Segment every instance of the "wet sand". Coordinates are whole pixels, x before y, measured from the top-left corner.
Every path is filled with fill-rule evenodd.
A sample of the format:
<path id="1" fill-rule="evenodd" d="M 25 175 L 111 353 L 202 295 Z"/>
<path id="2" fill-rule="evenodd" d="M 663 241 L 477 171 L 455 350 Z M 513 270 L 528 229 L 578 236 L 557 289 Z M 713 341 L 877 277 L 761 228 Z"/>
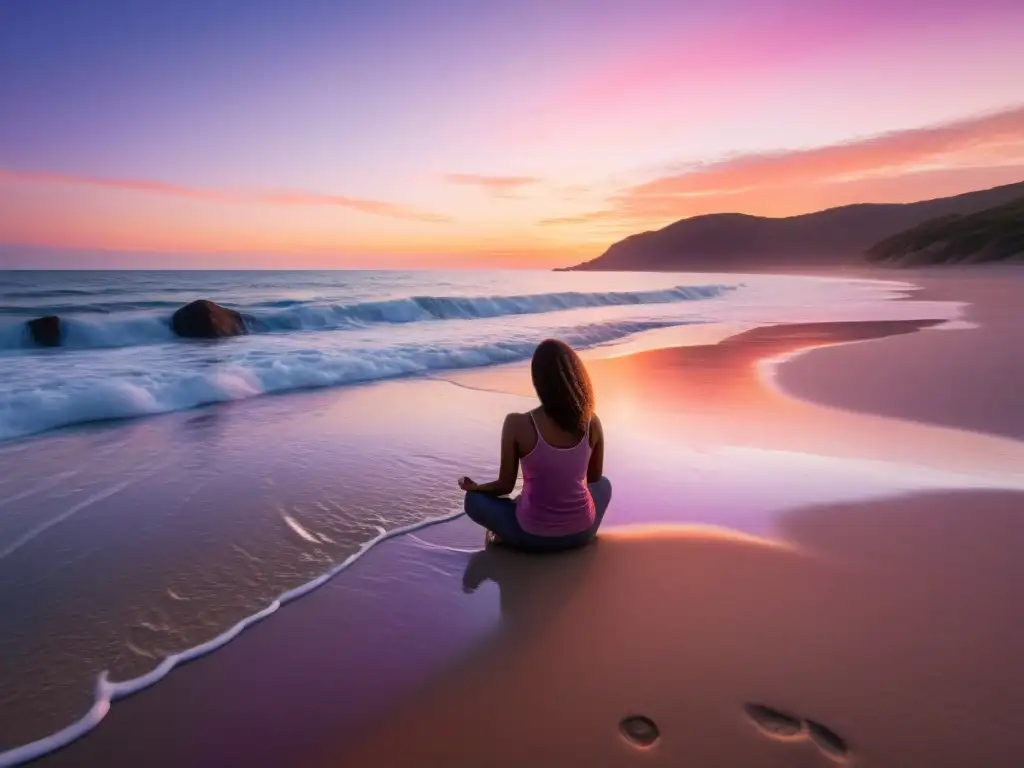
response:
<path id="1" fill-rule="evenodd" d="M 323 765 L 403 764 L 414 757 L 419 765 L 728 765 L 807 766 L 849 762 L 875 766 L 1018 766 L 1024 746 L 1018 715 L 1024 705 L 1024 617 L 1014 608 L 1024 570 L 1024 493 L 977 489 L 906 494 L 885 499 L 790 510 L 777 517 L 778 535 L 767 541 L 671 526 L 609 530 L 593 549 L 558 561 L 526 566 L 516 554 L 488 549 L 466 570 L 472 583 L 491 578 L 501 587 L 505 631 L 490 651 L 415 699 L 355 745 L 324 755 Z M 922 332 L 815 350 L 782 365 L 776 382 L 790 393 L 850 410 L 859 408 L 897 418 L 884 422 L 899 445 L 921 421 L 1023 438 L 1016 402 L 1024 375 L 1004 351 L 1022 347 L 1024 316 L 1015 306 L 1018 284 L 975 278 L 966 285 L 941 279 L 923 281 L 927 293 L 976 301 L 967 318 L 982 325 L 978 330 Z M 666 372 L 691 365 L 698 351 L 652 352 L 658 391 L 679 386 Z M 658 729 L 659 740 L 642 749 L 616 728 L 624 717 L 648 717 Z M 1020 459 L 1017 443 L 991 442 L 982 459 L 1011 466 Z M 782 714 L 790 729 L 750 717 L 764 707 Z M 774 356 L 776 335 L 760 331 L 747 337 Z M 742 393 L 717 393 L 729 408 L 752 399 Z M 820 441 L 820 432 L 807 430 L 786 440 Z M 862 434 L 877 441 L 875 419 L 864 420 Z M 966 436 L 943 445 L 957 453 L 971 444 Z M 932 436 L 952 438 L 960 433 L 941 429 Z M 791 329 L 798 337 L 826 329 Z M 852 414 L 833 412 L 837 427 Z"/>
<path id="2" fill-rule="evenodd" d="M 1015 403 L 1023 380 L 1004 366 L 1005 350 L 1019 348 L 1024 321 L 1009 288 L 925 279 L 926 289 L 973 302 L 981 330 L 919 330 L 922 324 L 838 324 L 762 330 L 714 347 L 667 350 L 592 363 L 606 422 L 701 445 L 716 473 L 726 446 L 786 454 L 782 470 L 748 479 L 745 503 L 759 502 L 771 525 L 745 534 L 677 523 L 707 518 L 692 505 L 723 498 L 690 494 L 688 465 L 658 489 L 623 456 L 607 530 L 594 548 L 555 559 L 480 548 L 481 536 L 463 519 L 383 544 L 325 587 L 256 626 L 222 650 L 176 671 L 154 688 L 117 704 L 101 727 L 42 764 L 106 765 L 723 765 L 814 766 L 845 758 L 874 766 L 1017 765 L 1024 739 L 1015 725 L 1024 700 L 1024 623 L 1014 608 L 1024 570 L 1023 432 L 991 405 Z M 877 475 L 843 502 L 814 503 L 815 492 L 787 496 L 790 487 L 809 488 L 804 472 L 820 471 L 808 456 L 823 454 Z M 933 366 L 966 350 L 985 387 L 956 394 L 964 419 L 949 410 L 947 368 Z M 801 730 L 790 736 L 766 733 L 747 713 L 748 704 L 764 705 L 795 717 Z M 618 723 L 635 714 L 652 718 L 661 736 L 646 750 L 623 738 Z M 457 378 L 461 387 L 521 391 L 514 369 Z M 828 343 L 875 337 L 874 341 L 815 349 L 778 367 L 774 387 L 762 362 Z M 927 405 L 906 411 L 906 391 Z M 846 375 L 831 378 L 824 368 L 846 365 Z M 907 480 L 908 465 L 932 472 Z"/>
<path id="3" fill-rule="evenodd" d="M 504 633 L 483 653 L 397 711 L 354 746 L 324 756 L 321 766 L 430 765 L 558 766 L 703 765 L 825 766 L 834 756 L 873 766 L 1007 766 L 1019 764 L 1024 737 L 1018 726 L 1024 695 L 1020 682 L 1024 653 L 1024 618 L 1016 608 L 1024 532 L 1024 493 L 973 492 L 914 495 L 893 500 L 799 510 L 781 518 L 787 545 L 682 529 L 610 530 L 593 549 L 555 561 L 525 565 L 515 554 L 488 549 L 469 566 L 473 581 L 492 578 L 501 588 Z M 839 750 L 819 747 L 804 731 L 788 739 L 764 732 L 744 712 L 747 704 L 766 706 L 825 726 L 842 740 Z M 621 737 L 617 724 L 631 714 L 649 717 L 662 736 L 646 753 Z"/>
<path id="4" fill-rule="evenodd" d="M 1024 270 L 997 266 L 991 268 L 955 270 L 953 274 L 929 272 L 912 280 L 922 287 L 914 299 L 966 302 L 963 320 L 977 326 L 968 332 L 928 333 L 838 348 L 822 349 L 790 362 L 778 371 L 778 384 L 789 394 L 830 403 L 850 410 L 1024 439 L 1024 410 L 1020 403 L 1020 386 L 1024 379 L 1024 326 L 1022 322 L 1021 289 Z M 894 360 L 899 365 L 889 373 Z"/>

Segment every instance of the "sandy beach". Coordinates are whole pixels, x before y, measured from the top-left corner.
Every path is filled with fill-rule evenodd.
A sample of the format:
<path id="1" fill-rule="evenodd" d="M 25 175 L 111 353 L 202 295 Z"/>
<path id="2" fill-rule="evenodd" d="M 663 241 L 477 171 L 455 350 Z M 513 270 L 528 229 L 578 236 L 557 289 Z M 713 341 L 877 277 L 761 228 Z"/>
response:
<path id="1" fill-rule="evenodd" d="M 450 766 L 698 765 L 814 766 L 846 761 L 865 766 L 1016 766 L 1024 741 L 1016 722 L 1023 706 L 1024 620 L 1014 607 L 1024 536 L 1024 424 L 1020 420 L 1021 362 L 1007 351 L 1019 347 L 1024 321 L 1017 299 L 1021 275 L 980 272 L 914 277 L 926 298 L 967 302 L 964 319 L 978 327 L 942 330 L 925 321 L 781 326 L 740 334 L 719 345 L 654 351 L 590 362 L 606 427 L 618 445 L 607 464 L 616 492 L 600 541 L 582 552 L 547 558 L 483 548 L 481 533 L 463 518 L 381 543 L 337 578 L 246 631 L 226 647 L 178 669 L 139 695 L 117 702 L 100 727 L 41 765 L 409 765 Z M 524 407 L 529 380 L 522 366 L 459 374 L 446 381 L 383 385 L 349 397 L 359 409 L 401 395 L 401 386 L 433 387 L 449 412 L 475 407 L 485 436 L 489 413 Z M 619 723 L 633 715 L 651 719 L 659 732 L 652 746 L 637 745 L 623 735 Z M 320 416 L 351 411 L 319 392 Z"/>
<path id="2" fill-rule="evenodd" d="M 519 2 L 338 2 L 0 1 L 0 768 L 830 768 L 1024 768 L 1024 125 L 1024 2 Z"/>

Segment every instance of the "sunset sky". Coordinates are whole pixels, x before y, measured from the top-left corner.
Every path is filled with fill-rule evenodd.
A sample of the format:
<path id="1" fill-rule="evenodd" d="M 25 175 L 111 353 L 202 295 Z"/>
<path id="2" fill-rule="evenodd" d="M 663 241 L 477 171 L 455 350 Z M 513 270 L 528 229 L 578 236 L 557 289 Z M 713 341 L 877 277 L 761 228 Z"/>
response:
<path id="1" fill-rule="evenodd" d="M 1024 4 L 1019 0 L 661 0 L 279 0 L 0 0 L 0 265 L 60 267 L 552 267 L 592 258 L 618 238 L 697 214 L 727 211 L 783 216 L 854 202 L 914 201 L 1024 180 Z"/>

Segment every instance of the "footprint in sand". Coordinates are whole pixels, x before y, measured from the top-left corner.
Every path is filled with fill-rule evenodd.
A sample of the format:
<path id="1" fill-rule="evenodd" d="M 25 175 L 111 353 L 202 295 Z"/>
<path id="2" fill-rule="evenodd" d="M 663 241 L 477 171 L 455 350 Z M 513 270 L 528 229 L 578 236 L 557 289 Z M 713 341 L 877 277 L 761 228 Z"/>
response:
<path id="1" fill-rule="evenodd" d="M 745 704 L 744 708 L 748 716 L 761 730 L 772 737 L 791 738 L 803 735 L 803 725 L 800 719 L 793 716 L 763 705 L 755 704 Z"/>
<path id="2" fill-rule="evenodd" d="M 813 720 L 800 718 L 760 704 L 745 704 L 744 709 L 747 715 L 759 729 L 773 738 L 792 739 L 809 738 L 826 756 L 842 762 L 849 756 L 849 748 L 844 739 L 829 728 Z"/>
<path id="3" fill-rule="evenodd" d="M 828 756 L 841 760 L 847 757 L 849 750 L 844 740 L 833 731 L 825 726 L 811 720 L 805 720 L 812 742 Z"/>
<path id="4" fill-rule="evenodd" d="M 656 724 L 650 718 L 640 715 L 624 718 L 620 723 L 620 730 L 627 741 L 637 747 L 646 748 L 651 746 L 658 740 L 660 733 Z"/>

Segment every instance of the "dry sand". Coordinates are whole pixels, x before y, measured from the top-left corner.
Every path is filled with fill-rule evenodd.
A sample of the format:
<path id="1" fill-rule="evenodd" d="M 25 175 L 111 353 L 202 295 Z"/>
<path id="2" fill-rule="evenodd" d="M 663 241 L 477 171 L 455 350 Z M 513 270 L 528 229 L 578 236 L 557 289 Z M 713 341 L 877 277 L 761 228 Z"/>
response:
<path id="1" fill-rule="evenodd" d="M 1024 763 L 1024 621 L 1017 605 L 1024 568 L 1024 493 L 976 489 L 790 510 L 779 519 L 776 541 L 679 526 L 608 530 L 592 549 L 541 559 L 491 548 L 473 555 L 400 540 L 384 544 L 345 576 L 252 629 L 225 649 L 175 672 L 155 688 L 116 706 L 106 722 L 89 736 L 43 762 L 55 765 L 592 766 L 823 766 L 844 760 L 866 766 L 1015 766 Z M 595 365 L 607 408 L 627 401 L 634 415 L 644 410 L 669 429 L 713 430 L 716 412 L 729 412 L 747 425 L 728 438 L 881 458 L 912 455 L 941 468 L 969 464 L 1011 474 L 1024 466 L 1019 396 L 1024 378 L 1008 351 L 1021 348 L 1020 277 L 927 279 L 927 291 L 978 303 L 970 314 L 983 328 L 966 331 L 808 327 L 756 334 L 718 351 L 669 350 Z M 754 374 L 757 357 L 789 353 L 866 330 L 888 338 L 812 351 L 780 367 L 777 382 L 805 402 L 782 396 Z M 661 736 L 642 749 L 622 736 L 618 724 L 630 716 L 650 717 Z M 423 538 L 468 548 L 480 538 L 461 520 Z M 767 706 L 795 718 L 800 731 L 787 737 L 785 719 L 765 730 L 750 717 L 750 704 Z M 703 423 L 693 419 L 702 399 L 707 407 Z M 494 584 L 500 589 L 500 617 L 495 615 Z"/>

